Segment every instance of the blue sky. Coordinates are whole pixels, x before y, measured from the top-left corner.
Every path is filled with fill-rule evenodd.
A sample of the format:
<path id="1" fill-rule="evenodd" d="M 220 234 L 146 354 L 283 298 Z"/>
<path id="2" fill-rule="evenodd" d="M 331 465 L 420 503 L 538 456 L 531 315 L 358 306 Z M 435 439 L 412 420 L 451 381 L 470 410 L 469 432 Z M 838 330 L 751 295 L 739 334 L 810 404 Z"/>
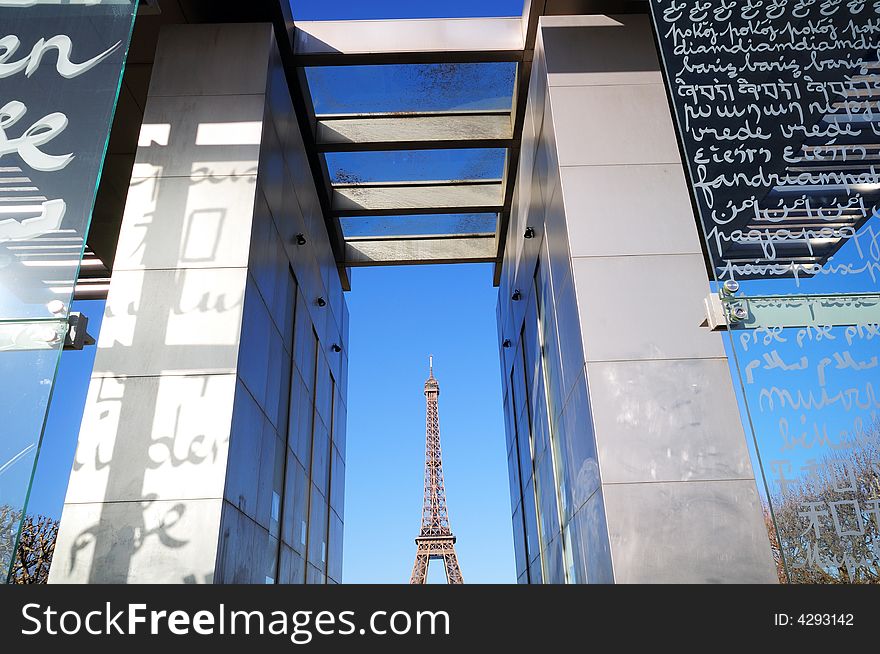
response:
<path id="1" fill-rule="evenodd" d="M 423 392 L 429 354 L 434 354 L 435 374 L 440 384 L 440 424 L 449 511 L 463 573 L 467 582 L 515 582 L 495 310 L 497 291 L 492 285 L 490 264 L 355 269 L 347 298 L 351 315 L 344 572 L 344 582 L 407 582 L 416 552 L 413 539 L 418 533 L 423 490 L 425 404 Z"/>

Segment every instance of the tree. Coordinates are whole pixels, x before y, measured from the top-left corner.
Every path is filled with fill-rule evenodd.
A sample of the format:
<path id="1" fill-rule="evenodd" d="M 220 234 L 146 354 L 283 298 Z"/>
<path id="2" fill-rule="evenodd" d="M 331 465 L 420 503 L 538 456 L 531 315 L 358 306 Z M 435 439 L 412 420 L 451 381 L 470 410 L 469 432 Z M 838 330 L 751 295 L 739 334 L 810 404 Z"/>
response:
<path id="1" fill-rule="evenodd" d="M 46 584 L 57 537 L 59 524 L 57 520 L 44 516 L 28 516 L 22 521 L 18 548 L 12 563 L 12 573 L 8 582 L 15 584 Z M 8 561 L 21 514 L 21 511 L 4 504 L 0 509 L 0 561 Z"/>
<path id="2" fill-rule="evenodd" d="M 804 476 L 769 497 L 773 512 L 765 505 L 765 517 L 777 566 L 784 560 L 791 583 L 817 583 L 834 584 L 857 583 L 880 584 L 880 423 L 876 423 L 859 434 L 853 434 L 847 448 L 833 451 L 817 461 Z"/>
<path id="3" fill-rule="evenodd" d="M 28 516 L 23 520 L 17 555 L 12 568 L 11 582 L 17 584 L 44 584 L 48 582 L 48 577 L 57 539 L 59 523 L 57 520 L 44 516 Z"/>

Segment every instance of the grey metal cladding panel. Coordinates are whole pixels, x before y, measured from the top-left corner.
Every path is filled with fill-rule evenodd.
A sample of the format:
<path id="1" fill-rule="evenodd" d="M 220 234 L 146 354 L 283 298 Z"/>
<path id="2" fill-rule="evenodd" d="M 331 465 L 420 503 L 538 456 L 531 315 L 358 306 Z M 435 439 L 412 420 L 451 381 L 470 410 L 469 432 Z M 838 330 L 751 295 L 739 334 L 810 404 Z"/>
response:
<path id="1" fill-rule="evenodd" d="M 242 305 L 245 290 L 246 268 L 222 269 L 118 271 L 113 274 L 113 282 L 108 297 L 92 376 L 198 374 L 235 372 L 238 358 Z"/>
<path id="2" fill-rule="evenodd" d="M 556 86 L 549 88 L 560 166 L 666 163 L 674 164 L 681 162 L 676 135 L 668 105 L 665 87 L 661 82 L 656 84 L 608 86 Z"/>
<path id="3" fill-rule="evenodd" d="M 573 257 L 645 254 L 701 254 L 701 247 L 683 169 L 678 163 L 634 166 L 574 166 L 560 169 L 570 250 Z"/>
<path id="4" fill-rule="evenodd" d="M 264 418 L 259 407 L 240 380 L 236 385 L 232 424 L 232 429 L 229 442 L 229 452 L 224 493 L 225 499 L 239 510 L 253 517 L 256 517 L 262 442 L 262 430 Z"/>
<path id="5" fill-rule="evenodd" d="M 526 544 L 522 512 L 522 505 L 518 505 L 512 512 L 512 523 L 513 539 L 515 562 L 515 567 L 517 574 L 521 576 L 525 573 L 527 566 Z"/>
<path id="6" fill-rule="evenodd" d="M 65 505 L 55 551 L 70 553 L 69 557 L 58 557 L 50 572 L 50 583 L 213 583 L 217 537 L 220 532 L 222 499 L 177 499 L 146 502 L 108 502 Z M 163 537 L 144 538 L 143 534 L 159 534 Z"/>
<path id="7" fill-rule="evenodd" d="M 297 196 L 295 178 L 285 163 L 282 168 L 283 185 L 280 210 L 277 212 L 273 210 L 274 219 L 290 262 L 296 269 L 304 253 L 313 253 L 313 239 L 306 225 L 299 196 Z M 301 233 L 306 239 L 306 243 L 302 245 L 298 244 L 296 238 Z"/>
<path id="8" fill-rule="evenodd" d="M 528 89 L 527 110 L 531 115 L 535 133 L 540 134 L 543 125 L 545 105 L 548 84 L 546 58 L 543 43 L 543 30 L 539 29 L 536 41 Z"/>
<path id="9" fill-rule="evenodd" d="M 613 557 L 615 578 L 618 583 L 776 583 L 777 579 L 755 482 L 751 480 L 705 481 L 624 484 L 605 484 L 603 489 L 607 520 Z"/>
<path id="10" fill-rule="evenodd" d="M 584 357 L 581 320 L 578 310 L 578 303 L 572 277 L 570 273 L 561 283 L 561 287 L 557 286 L 555 277 L 553 282 L 557 329 L 559 338 L 560 359 L 562 368 L 561 396 L 564 402 L 578 378 L 584 371 Z"/>
<path id="11" fill-rule="evenodd" d="M 543 580 L 544 584 L 561 584 L 565 583 L 565 577 L 564 562 L 562 550 L 562 539 L 558 532 L 556 536 L 546 547 L 542 555 L 547 572 Z"/>
<path id="12" fill-rule="evenodd" d="M 150 95 L 156 96 L 256 94 L 265 92 L 267 85 L 268 64 L 274 45 L 273 27 L 267 23 L 243 23 L 239 24 L 185 24 L 164 26 L 159 38 L 150 86 Z"/>
<path id="13" fill-rule="evenodd" d="M 288 188 L 292 186 L 292 182 L 285 177 L 285 167 L 282 149 L 275 128 L 270 119 L 264 119 L 263 130 L 261 138 L 260 157 L 257 172 L 257 182 L 266 201 L 269 210 L 275 220 L 283 225 L 285 221 L 284 195 Z"/>
<path id="14" fill-rule="evenodd" d="M 248 242 L 254 210 L 255 179 L 253 175 L 214 177 L 156 177 L 133 180 L 129 188 L 113 266 L 114 270 L 234 267 L 247 266 L 248 250 L 241 245 Z"/>
<path id="15" fill-rule="evenodd" d="M 575 258 L 573 262 L 584 350 L 588 361 L 605 360 L 707 358 L 725 356 L 721 335 L 699 326 L 705 318 L 703 300 L 710 291 L 702 255 L 685 255 Z"/>
<path id="16" fill-rule="evenodd" d="M 544 240 L 546 241 L 547 255 L 554 289 L 560 289 L 564 286 L 566 279 L 571 277 L 571 254 L 569 246 L 568 230 L 567 223 L 569 219 L 567 206 L 564 201 L 563 190 L 561 185 L 556 184 L 546 203 L 544 219 L 545 231 Z M 573 214 L 576 220 L 577 215 Z"/>
<path id="17" fill-rule="evenodd" d="M 186 177 L 240 175 L 252 175 L 257 172 L 263 128 L 265 95 L 218 95 L 214 96 L 180 96 L 172 97 L 150 96 L 146 105 L 140 139 L 145 144 L 138 147 L 131 178 L 182 176 Z"/>
<path id="18" fill-rule="evenodd" d="M 562 464 L 568 513 L 575 513 L 600 487 L 600 472 L 597 454 L 596 438 L 585 374 L 582 370 L 557 423 L 560 434 L 557 434 L 563 458 Z"/>
<path id="19" fill-rule="evenodd" d="M 278 580 L 278 584 L 303 584 L 305 577 L 305 563 L 301 555 L 295 552 L 286 544 L 282 544 L 280 560 L 280 566 Z"/>
<path id="20" fill-rule="evenodd" d="M 290 131 L 294 129 L 299 130 L 284 69 L 276 49 L 274 49 L 270 66 L 267 93 L 267 106 L 270 117 L 282 147 L 286 148 L 291 141 Z"/>
<path id="21" fill-rule="evenodd" d="M 591 402 L 603 482 L 676 481 L 754 478 L 726 358 L 587 363 Z"/>
<path id="22" fill-rule="evenodd" d="M 283 542 L 293 547 L 296 552 L 302 554 L 304 546 L 302 538 L 302 523 L 307 520 L 307 505 L 308 477 L 303 466 L 296 458 L 292 450 L 288 448 L 287 455 L 287 468 L 285 476 L 285 483 L 283 509 L 281 525 L 281 533 Z"/>
<path id="23" fill-rule="evenodd" d="M 223 521 L 218 544 L 217 567 L 217 583 L 232 584 L 263 584 L 273 565 L 272 557 L 277 555 L 277 544 L 273 542 L 267 530 L 229 504 L 223 503 Z"/>
<path id="24" fill-rule="evenodd" d="M 256 511 L 252 518 L 262 527 L 268 530 L 270 526 L 273 486 L 275 478 L 276 460 L 276 454 L 281 454 L 275 450 L 283 447 L 274 428 L 265 417 L 262 417 L 258 481 L 256 492 Z"/>
<path id="25" fill-rule="evenodd" d="M 508 470 L 509 490 L 511 509 L 512 513 L 516 506 L 521 500 L 520 471 L 517 449 L 513 444 L 507 455 Z M 514 437 L 510 437 L 512 442 Z M 511 430 L 513 429 L 513 425 L 511 425 Z"/>
<path id="26" fill-rule="evenodd" d="M 224 375 L 109 378 L 94 378 L 90 385 L 65 503 L 190 499 L 222 497 L 226 475 L 228 446 L 236 381 L 235 374 Z"/>
<path id="27" fill-rule="evenodd" d="M 648 15 L 617 15 L 613 17 L 602 16 L 555 17 L 550 21 L 545 21 L 541 29 L 550 86 L 600 85 L 662 83 L 659 63 Z"/>
<path id="28" fill-rule="evenodd" d="M 545 204 L 549 206 L 549 201 L 552 197 L 559 182 L 560 151 L 558 140 L 574 138 L 564 130 L 557 127 L 554 117 L 556 110 L 556 105 L 549 92 L 545 96 L 544 120 L 540 130 L 536 130 L 537 143 L 534 170 L 534 174 Z M 571 126 L 571 130 L 577 127 Z"/>
<path id="29" fill-rule="evenodd" d="M 262 409 L 267 407 L 267 369 L 270 364 L 271 340 L 280 338 L 272 322 L 267 308 L 251 277 L 249 275 L 247 287 L 241 333 L 246 334 L 247 338 L 242 339 L 239 348 L 238 375 Z"/>

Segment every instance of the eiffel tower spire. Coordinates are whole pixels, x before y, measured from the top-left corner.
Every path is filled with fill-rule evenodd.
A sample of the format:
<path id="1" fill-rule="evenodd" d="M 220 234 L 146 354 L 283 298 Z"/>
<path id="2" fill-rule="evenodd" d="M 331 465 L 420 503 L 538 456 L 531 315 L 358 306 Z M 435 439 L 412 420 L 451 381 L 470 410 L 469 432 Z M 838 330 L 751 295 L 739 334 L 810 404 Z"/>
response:
<path id="1" fill-rule="evenodd" d="M 425 383 L 424 392 L 426 399 L 426 450 L 424 496 L 420 534 L 416 539 L 417 551 L 410 584 L 426 584 L 428 566 L 430 559 L 441 559 L 444 563 L 448 584 L 463 584 L 463 580 L 454 547 L 456 539 L 451 530 L 447 511 L 444 480 L 441 455 L 438 406 L 439 384 L 433 374 L 433 356 L 429 360 L 429 377 Z"/>

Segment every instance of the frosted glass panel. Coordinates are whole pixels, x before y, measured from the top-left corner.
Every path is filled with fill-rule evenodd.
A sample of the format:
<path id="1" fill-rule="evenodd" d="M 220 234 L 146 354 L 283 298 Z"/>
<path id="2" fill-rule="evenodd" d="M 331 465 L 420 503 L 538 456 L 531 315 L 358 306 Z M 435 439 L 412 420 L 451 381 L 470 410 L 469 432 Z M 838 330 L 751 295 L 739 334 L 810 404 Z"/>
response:
<path id="1" fill-rule="evenodd" d="M 5 577 L 17 536 L 18 524 L 24 510 L 60 352 L 63 346 L 68 314 L 85 244 L 137 4 L 123 0 L 84 3 L 54 2 L 15 3 L 0 0 L 0 214 L 0 421 L 0 577 Z"/>

